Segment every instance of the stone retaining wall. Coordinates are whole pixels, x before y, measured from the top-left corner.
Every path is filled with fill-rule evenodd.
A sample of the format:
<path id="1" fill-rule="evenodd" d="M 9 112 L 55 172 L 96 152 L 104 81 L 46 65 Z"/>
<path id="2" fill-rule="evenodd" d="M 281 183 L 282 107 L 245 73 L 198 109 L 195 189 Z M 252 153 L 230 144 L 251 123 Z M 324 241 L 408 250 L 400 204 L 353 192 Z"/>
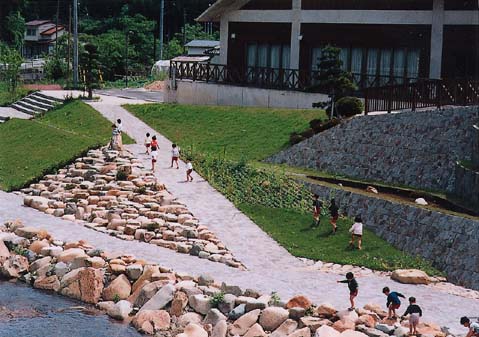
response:
<path id="1" fill-rule="evenodd" d="M 472 220 L 412 206 L 393 202 L 374 197 L 319 185 L 308 184 L 308 187 L 321 198 L 328 200 L 333 194 L 340 205 L 341 211 L 351 217 L 360 214 L 364 222 L 365 226 L 397 248 L 414 255 L 419 255 L 432 262 L 435 267 L 445 272 L 450 281 L 474 289 L 479 289 L 479 257 L 478 253 L 479 247 L 479 220 Z"/>
<path id="2" fill-rule="evenodd" d="M 458 163 L 456 167 L 455 174 L 455 179 L 454 194 L 460 198 L 466 205 L 472 209 L 479 210 L 479 172 L 465 167 Z"/>
<path id="3" fill-rule="evenodd" d="M 271 157 L 266 161 L 276 163 L 284 163 L 294 166 L 311 168 L 363 179 L 381 181 L 389 183 L 412 186 L 426 189 L 452 191 L 454 186 L 454 172 L 456 160 L 470 160 L 473 152 L 473 125 L 477 118 L 478 106 L 418 112 L 409 112 L 357 117 L 343 124 L 319 134 Z"/>

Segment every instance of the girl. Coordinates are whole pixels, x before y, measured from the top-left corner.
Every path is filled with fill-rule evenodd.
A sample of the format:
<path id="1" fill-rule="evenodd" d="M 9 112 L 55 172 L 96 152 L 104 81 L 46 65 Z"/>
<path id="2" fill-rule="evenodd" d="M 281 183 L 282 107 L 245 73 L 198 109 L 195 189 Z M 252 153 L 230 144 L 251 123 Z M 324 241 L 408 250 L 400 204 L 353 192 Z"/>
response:
<path id="1" fill-rule="evenodd" d="M 151 149 L 152 167 L 152 171 L 155 172 L 155 163 L 157 162 L 158 154 L 158 144 L 156 136 L 153 136 L 152 138 L 151 145 Z"/>
<path id="2" fill-rule="evenodd" d="M 333 229 L 333 233 L 334 235 L 337 231 L 337 222 L 339 215 L 339 209 L 335 202 L 335 198 L 331 199 L 331 203 L 329 209 L 331 217 L 330 220 Z"/>
<path id="3" fill-rule="evenodd" d="M 146 133 L 146 138 L 145 136 L 144 144 L 146 148 L 146 154 L 149 154 L 150 152 L 151 142 L 150 133 Z"/>
<path id="4" fill-rule="evenodd" d="M 178 158 L 179 160 L 180 153 L 180 149 L 176 144 L 172 144 L 172 157 L 171 164 L 170 168 L 173 168 L 173 164 L 176 163 L 176 168 L 179 169 Z"/>
<path id="5" fill-rule="evenodd" d="M 360 216 L 356 216 L 354 221 L 356 222 L 352 225 L 352 226 L 349 231 L 352 235 L 351 237 L 350 246 L 354 247 L 355 240 L 357 237 L 358 241 L 358 249 L 361 250 L 362 248 L 362 243 L 363 227 L 362 220 Z"/>
<path id="6" fill-rule="evenodd" d="M 186 172 L 187 182 L 191 181 L 192 182 L 193 180 L 193 176 L 192 178 L 191 174 L 193 170 L 193 167 L 191 162 L 189 159 L 187 162 L 187 170 Z"/>

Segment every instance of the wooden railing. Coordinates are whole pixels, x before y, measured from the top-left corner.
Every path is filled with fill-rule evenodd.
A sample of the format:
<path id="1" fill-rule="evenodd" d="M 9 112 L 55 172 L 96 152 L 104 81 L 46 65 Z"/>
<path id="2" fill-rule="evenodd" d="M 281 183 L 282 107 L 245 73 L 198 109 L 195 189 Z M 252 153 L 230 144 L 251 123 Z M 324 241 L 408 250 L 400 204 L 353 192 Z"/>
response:
<path id="1" fill-rule="evenodd" d="M 317 83 L 318 71 L 307 71 L 291 69 L 285 69 L 261 67 L 248 67 L 244 70 L 239 70 L 238 68 L 224 65 L 194 62 L 185 62 L 173 61 L 170 68 L 170 79 L 201 81 L 222 84 L 228 84 L 273 89 L 306 91 L 311 90 Z M 373 86 L 379 86 L 387 84 L 394 84 L 411 83 L 418 79 L 389 76 L 382 76 L 351 73 L 353 82 L 361 89 Z"/>
<path id="2" fill-rule="evenodd" d="M 399 110 L 410 109 L 414 111 L 419 108 L 435 107 L 439 108 L 446 105 L 457 105 L 462 106 L 479 104 L 479 81 L 468 79 L 435 80 L 429 79 L 420 79 L 415 82 L 397 85 L 390 85 L 378 87 L 371 87 L 364 89 L 365 105 L 365 114 L 374 111 L 385 111 L 389 112 Z"/>

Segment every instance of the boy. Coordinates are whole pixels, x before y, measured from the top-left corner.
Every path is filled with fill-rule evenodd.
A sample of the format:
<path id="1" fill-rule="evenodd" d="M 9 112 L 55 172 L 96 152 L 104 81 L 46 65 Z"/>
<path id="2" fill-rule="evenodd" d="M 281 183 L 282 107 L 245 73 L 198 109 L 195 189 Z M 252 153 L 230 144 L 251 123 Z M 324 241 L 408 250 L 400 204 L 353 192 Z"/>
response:
<path id="1" fill-rule="evenodd" d="M 180 153 L 180 149 L 176 144 L 172 144 L 172 157 L 171 164 L 170 168 L 173 168 L 173 164 L 176 163 L 176 168 L 179 169 L 178 158 L 179 160 Z"/>
<path id="2" fill-rule="evenodd" d="M 152 171 L 155 172 L 155 163 L 157 162 L 158 154 L 158 144 L 156 136 L 153 136 L 152 138 L 151 145 L 151 149 L 152 167 Z"/>
<path id="3" fill-rule="evenodd" d="M 313 205 L 313 222 L 311 227 L 319 227 L 321 219 L 321 211 L 323 204 L 318 195 L 315 194 L 314 196 Z"/>
<path id="4" fill-rule="evenodd" d="M 333 228 L 333 233 L 334 235 L 337 231 L 337 222 L 339 215 L 339 209 L 335 202 L 335 198 L 331 199 L 331 203 L 329 209 L 331 217 L 330 222 Z"/>
<path id="5" fill-rule="evenodd" d="M 338 281 L 336 282 L 339 283 L 347 283 L 350 293 L 350 302 L 351 306 L 348 311 L 352 311 L 355 310 L 355 304 L 354 300 L 356 296 L 357 298 L 358 292 L 358 284 L 354 277 L 354 275 L 351 271 L 346 274 L 346 280 Z"/>
<path id="6" fill-rule="evenodd" d="M 187 167 L 186 175 L 187 179 L 186 181 L 188 182 L 193 181 L 193 176 L 192 178 L 191 174 L 193 170 L 193 167 L 191 162 L 189 159 L 187 162 L 186 169 Z"/>
<path id="7" fill-rule="evenodd" d="M 479 323 L 477 322 L 471 323 L 469 318 L 467 317 L 461 317 L 460 322 L 460 324 L 464 326 L 465 327 L 469 328 L 469 332 L 467 333 L 466 337 L 479 337 Z"/>
<path id="8" fill-rule="evenodd" d="M 357 237 L 358 243 L 358 250 L 362 250 L 362 245 L 363 225 L 362 220 L 360 216 L 356 216 L 354 221 L 355 221 L 349 231 L 351 233 L 351 237 L 350 246 L 354 248 L 355 240 Z"/>
<path id="9" fill-rule="evenodd" d="M 406 297 L 402 294 L 397 292 L 391 292 L 389 288 L 384 286 L 383 291 L 383 295 L 384 293 L 387 297 L 387 302 L 386 306 L 388 307 L 388 315 L 387 319 L 393 319 L 397 318 L 396 313 L 396 309 L 399 309 L 401 304 L 399 297 L 405 298 Z"/>
<path id="10" fill-rule="evenodd" d="M 144 144 L 146 148 L 146 154 L 149 154 L 150 152 L 151 142 L 150 133 L 146 133 L 146 138 L 145 136 Z"/>
<path id="11" fill-rule="evenodd" d="M 422 311 L 420 307 L 416 304 L 416 298 L 414 297 L 410 297 L 409 300 L 409 305 L 407 309 L 403 315 L 403 318 L 409 314 L 409 325 L 410 335 L 417 335 L 417 326 L 419 323 L 419 318 L 422 317 Z"/>

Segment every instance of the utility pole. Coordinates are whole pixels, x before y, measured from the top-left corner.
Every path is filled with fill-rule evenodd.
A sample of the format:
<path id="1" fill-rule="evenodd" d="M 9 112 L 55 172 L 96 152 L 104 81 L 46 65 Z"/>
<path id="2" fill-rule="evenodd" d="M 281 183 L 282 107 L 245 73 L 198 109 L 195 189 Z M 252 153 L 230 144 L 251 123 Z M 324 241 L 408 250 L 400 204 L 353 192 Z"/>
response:
<path id="1" fill-rule="evenodd" d="M 160 5 L 160 23 L 159 31 L 160 49 L 160 60 L 163 60 L 164 42 L 164 0 L 161 0 Z"/>
<path id="2" fill-rule="evenodd" d="M 73 85 L 74 89 L 78 89 L 78 0 L 73 0 L 73 55 Z"/>
<path id="3" fill-rule="evenodd" d="M 55 52 L 57 58 L 58 56 L 58 32 L 59 14 L 59 0 L 57 0 L 56 15 L 55 40 Z"/>
<path id="4" fill-rule="evenodd" d="M 125 88 L 128 88 L 128 45 L 129 35 L 129 31 L 127 30 L 125 34 Z"/>
<path id="5" fill-rule="evenodd" d="M 70 78 L 71 66 L 70 68 L 71 62 L 71 26 L 72 12 L 71 3 L 69 6 L 69 11 L 68 30 L 68 37 L 67 64 L 67 81 L 69 85 L 70 83 Z"/>

